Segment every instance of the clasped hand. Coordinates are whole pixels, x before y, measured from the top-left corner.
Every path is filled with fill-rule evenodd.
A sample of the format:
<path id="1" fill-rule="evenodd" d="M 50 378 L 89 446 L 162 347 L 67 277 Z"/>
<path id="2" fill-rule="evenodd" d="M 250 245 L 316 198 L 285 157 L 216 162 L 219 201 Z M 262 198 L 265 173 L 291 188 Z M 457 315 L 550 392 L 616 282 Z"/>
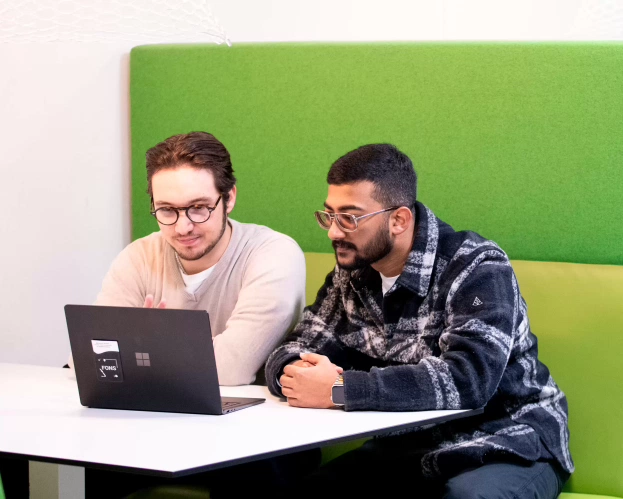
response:
<path id="1" fill-rule="evenodd" d="M 286 366 L 280 379 L 283 394 L 287 399 L 289 404 L 296 407 L 319 408 L 329 408 L 334 407 L 331 397 L 332 387 L 338 375 L 344 372 L 342 368 L 334 364 L 325 356 L 312 353 L 302 353 L 299 360 Z"/>

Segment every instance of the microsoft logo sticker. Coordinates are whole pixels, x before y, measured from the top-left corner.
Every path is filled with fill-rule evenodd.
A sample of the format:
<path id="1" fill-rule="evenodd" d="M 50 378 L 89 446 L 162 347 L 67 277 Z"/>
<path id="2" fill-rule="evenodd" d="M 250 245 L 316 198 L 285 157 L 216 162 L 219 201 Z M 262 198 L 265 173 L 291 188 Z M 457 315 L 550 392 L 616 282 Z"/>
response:
<path id="1" fill-rule="evenodd" d="M 137 352 L 135 353 L 137 365 L 139 366 L 150 367 L 150 361 L 149 354 L 147 353 L 141 353 Z"/>

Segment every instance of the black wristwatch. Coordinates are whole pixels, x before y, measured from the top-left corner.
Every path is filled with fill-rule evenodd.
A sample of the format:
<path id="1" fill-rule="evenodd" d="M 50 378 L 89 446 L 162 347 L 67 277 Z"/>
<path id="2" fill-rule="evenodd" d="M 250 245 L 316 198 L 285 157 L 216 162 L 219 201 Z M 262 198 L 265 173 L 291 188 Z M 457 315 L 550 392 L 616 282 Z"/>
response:
<path id="1" fill-rule="evenodd" d="M 344 389 L 344 379 L 341 373 L 337 378 L 332 387 L 331 400 L 336 406 L 344 406 L 345 402 Z"/>

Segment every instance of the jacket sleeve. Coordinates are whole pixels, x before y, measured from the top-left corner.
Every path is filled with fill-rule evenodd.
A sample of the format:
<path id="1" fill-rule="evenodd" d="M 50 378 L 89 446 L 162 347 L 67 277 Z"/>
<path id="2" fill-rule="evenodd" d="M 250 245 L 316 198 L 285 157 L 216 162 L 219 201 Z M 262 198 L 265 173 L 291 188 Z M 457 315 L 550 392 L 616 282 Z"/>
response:
<path id="1" fill-rule="evenodd" d="M 370 372 L 350 371 L 344 373 L 345 399 L 345 410 L 364 410 L 405 411 L 479 408 L 484 406 L 494 394 L 505 370 L 513 343 L 513 332 L 517 326 L 518 290 L 514 274 L 507 257 L 497 250 L 482 253 L 462 269 L 452 284 L 446 300 L 444 329 L 439 339 L 441 355 L 424 357 L 418 364 L 373 368 Z"/>
<path id="2" fill-rule="evenodd" d="M 345 326 L 346 318 L 335 270 L 327 275 L 324 285 L 319 291 L 313 305 L 305 308 L 302 320 L 296 327 L 283 344 L 270 355 L 266 364 L 266 380 L 271 393 L 278 396 L 282 396 L 281 387 L 278 381 L 286 365 L 300 358 L 300 353 L 309 352 L 324 355 L 332 359 L 338 357 L 342 347 L 336 338 L 336 332 Z"/>

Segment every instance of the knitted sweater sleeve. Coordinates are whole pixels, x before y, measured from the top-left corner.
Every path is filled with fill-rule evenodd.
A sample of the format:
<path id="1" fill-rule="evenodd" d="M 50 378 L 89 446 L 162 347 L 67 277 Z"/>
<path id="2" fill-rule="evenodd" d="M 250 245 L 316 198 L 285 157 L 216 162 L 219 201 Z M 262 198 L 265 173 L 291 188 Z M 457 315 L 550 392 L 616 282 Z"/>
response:
<path id="1" fill-rule="evenodd" d="M 95 305 L 130 307 L 142 307 L 144 303 L 146 293 L 145 288 L 145 264 L 146 258 L 141 247 L 136 242 L 129 245 L 116 257 L 103 281 L 101 290 L 96 299 Z"/>
<path id="2" fill-rule="evenodd" d="M 346 410 L 370 410 L 403 411 L 482 408 L 495 393 L 509 359 L 517 317 L 518 291 L 512 269 L 507 259 L 494 253 L 484 253 L 464 267 L 450 286 L 446 301 L 444 328 L 439 338 L 440 356 L 427 356 L 417 364 L 374 368 L 370 372 L 346 371 L 344 377 Z"/>
<path id="3" fill-rule="evenodd" d="M 213 342 L 220 385 L 239 385 L 252 383 L 258 370 L 262 367 L 269 355 L 293 328 L 300 319 L 305 302 L 305 262 L 303 253 L 297 244 L 289 238 L 276 238 L 264 244 L 254 252 L 245 264 L 242 286 L 235 306 L 223 332 L 215 337 Z"/>
<path id="4" fill-rule="evenodd" d="M 142 270 L 143 266 L 136 245 L 129 245 L 116 257 L 103 281 L 102 287 L 94 303 L 95 305 L 110 306 L 140 307 L 143 306 L 145 297 L 145 288 Z M 68 360 L 68 364 L 73 370 L 73 358 L 71 353 Z"/>

